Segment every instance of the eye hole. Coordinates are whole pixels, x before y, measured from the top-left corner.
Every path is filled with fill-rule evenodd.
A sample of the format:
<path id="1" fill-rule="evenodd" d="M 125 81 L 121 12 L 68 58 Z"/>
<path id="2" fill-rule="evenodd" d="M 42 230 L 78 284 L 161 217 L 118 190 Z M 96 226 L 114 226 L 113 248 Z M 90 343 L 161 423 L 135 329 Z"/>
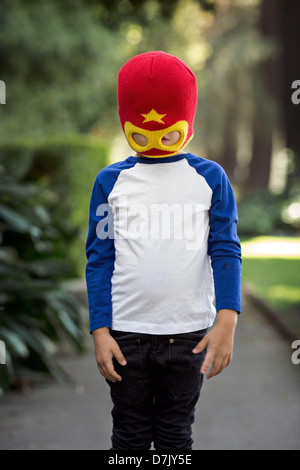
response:
<path id="1" fill-rule="evenodd" d="M 179 141 L 181 137 L 181 133 L 178 131 L 170 131 L 170 132 L 163 136 L 161 140 L 161 143 L 166 146 L 170 146 L 175 144 Z"/>
<path id="2" fill-rule="evenodd" d="M 143 147 L 147 146 L 148 143 L 148 139 L 143 135 L 138 133 L 133 133 L 132 136 L 133 140 L 140 146 Z"/>

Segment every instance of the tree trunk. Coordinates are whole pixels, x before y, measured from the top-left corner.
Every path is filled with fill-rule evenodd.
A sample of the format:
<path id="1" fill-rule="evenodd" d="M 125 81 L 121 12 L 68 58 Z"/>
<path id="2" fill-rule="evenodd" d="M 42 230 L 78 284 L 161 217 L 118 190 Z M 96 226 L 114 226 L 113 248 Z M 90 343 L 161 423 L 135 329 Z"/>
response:
<path id="1" fill-rule="evenodd" d="M 290 190 L 295 182 L 299 182 L 300 174 L 300 104 L 294 104 L 291 99 L 293 91 L 292 84 L 295 80 L 300 80 L 300 0 L 287 0 L 282 2 L 283 16 L 283 65 L 284 75 L 283 79 L 284 99 L 283 114 L 286 143 L 287 148 L 291 149 L 294 155 L 294 170 L 289 174 L 288 179 L 287 190 Z"/>
<path id="2" fill-rule="evenodd" d="M 235 107 L 230 107 L 227 112 L 226 116 L 226 120 L 222 142 L 222 148 L 220 154 L 220 162 L 231 182 L 234 183 L 236 182 L 235 171 L 236 166 L 237 146 L 237 132 L 238 134 L 237 125 L 238 115 Z"/>
<path id="3" fill-rule="evenodd" d="M 271 166 L 272 146 L 272 131 L 268 122 L 268 118 L 257 102 L 253 118 L 253 125 L 252 136 L 253 140 L 252 145 L 252 158 L 249 167 L 249 172 L 246 187 L 249 192 L 254 190 L 261 189 L 268 187 Z"/>
<path id="4" fill-rule="evenodd" d="M 260 32 L 265 38 L 275 40 L 277 48 L 276 54 L 263 63 L 258 69 L 258 73 L 254 82 L 255 89 L 254 93 L 253 132 L 252 158 L 249 167 L 249 172 L 246 184 L 246 190 L 251 191 L 258 189 L 267 188 L 269 183 L 272 154 L 272 143 L 274 130 L 280 126 L 279 113 L 277 112 L 278 104 L 282 102 L 282 75 L 280 46 L 282 38 L 281 31 L 281 3 L 273 0 L 263 0 L 261 4 Z"/>

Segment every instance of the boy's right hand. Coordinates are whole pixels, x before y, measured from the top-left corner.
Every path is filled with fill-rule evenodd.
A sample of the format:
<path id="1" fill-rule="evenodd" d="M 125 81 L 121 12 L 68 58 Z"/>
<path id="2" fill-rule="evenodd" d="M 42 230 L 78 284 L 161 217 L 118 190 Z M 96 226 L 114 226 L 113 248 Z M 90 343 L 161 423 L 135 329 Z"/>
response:
<path id="1" fill-rule="evenodd" d="M 97 365 L 100 372 L 105 378 L 113 382 L 120 381 L 123 379 L 115 370 L 113 364 L 113 358 L 114 356 L 121 366 L 126 366 L 126 360 L 122 353 L 120 348 L 118 344 L 115 340 L 110 334 L 108 327 L 103 327 L 95 330 L 92 332 L 94 340 L 95 352 Z"/>

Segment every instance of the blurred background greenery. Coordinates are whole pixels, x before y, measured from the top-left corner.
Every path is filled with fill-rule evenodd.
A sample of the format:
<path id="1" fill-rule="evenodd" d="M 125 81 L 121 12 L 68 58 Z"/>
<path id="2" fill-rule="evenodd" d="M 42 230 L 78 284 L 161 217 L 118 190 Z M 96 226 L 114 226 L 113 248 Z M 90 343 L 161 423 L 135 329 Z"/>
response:
<path id="1" fill-rule="evenodd" d="M 239 207 L 239 234 L 243 242 L 244 258 L 244 282 L 283 316 L 293 329 L 299 328 L 300 283 L 299 254 L 300 202 L 300 148 L 299 125 L 300 106 L 292 103 L 292 83 L 300 77 L 299 63 L 300 39 L 300 2 L 296 0 L 55 0 L 2 0 L 0 6 L 0 79 L 6 83 L 6 105 L 0 105 L 0 266 L 1 276 L 0 299 L 0 337 L 7 345 L 7 366 L 0 368 L 1 390 L 8 388 L 34 371 L 46 371 L 60 379 L 64 375 L 54 359 L 62 341 L 72 344 L 78 352 L 84 351 L 87 316 L 84 304 L 65 287 L 65 281 L 84 277 L 85 258 L 84 247 L 87 229 L 88 207 L 91 190 L 96 174 L 109 163 L 126 158 L 131 152 L 122 134 L 118 120 L 116 91 L 118 70 L 131 56 L 150 50 L 162 50 L 178 56 L 188 63 L 196 74 L 199 93 L 194 138 L 188 149 L 198 155 L 218 161 L 225 169 L 234 187 Z M 266 258 L 265 251 L 247 251 L 251 243 L 260 242 L 263 235 L 266 248 L 275 239 L 277 243 Z M 292 239 L 292 250 L 284 251 Z"/>

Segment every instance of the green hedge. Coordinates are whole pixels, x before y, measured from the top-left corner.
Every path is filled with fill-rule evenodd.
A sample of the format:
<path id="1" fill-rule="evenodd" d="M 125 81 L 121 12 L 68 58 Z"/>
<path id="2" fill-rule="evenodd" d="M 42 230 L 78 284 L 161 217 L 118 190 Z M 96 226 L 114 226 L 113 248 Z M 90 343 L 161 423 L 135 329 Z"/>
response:
<path id="1" fill-rule="evenodd" d="M 17 381 L 29 378 L 34 371 L 49 373 L 58 379 L 64 377 L 64 373 L 56 362 L 55 357 L 62 340 L 67 341 L 79 352 L 84 351 L 84 332 L 86 328 L 86 306 L 80 303 L 79 299 L 69 292 L 63 286 L 66 279 L 81 275 L 81 269 L 85 263 L 84 245 L 87 227 L 88 207 L 91 189 L 97 172 L 107 163 L 107 147 L 84 136 L 74 136 L 66 138 L 46 139 L 38 141 L 24 141 L 0 144 L 0 340 L 6 343 L 6 365 L 0 366 L 0 394 Z"/>
<path id="2" fill-rule="evenodd" d="M 238 202 L 238 211 L 239 215 L 238 232 L 241 237 L 250 237 L 262 235 L 268 235 L 278 233 L 290 233 L 295 229 L 292 225 L 285 222 L 283 218 L 283 212 L 289 202 L 285 199 L 283 195 L 275 195 L 266 189 L 258 190 L 248 195 Z"/>
<path id="3" fill-rule="evenodd" d="M 84 251 L 84 247 L 87 231 L 89 201 L 93 184 L 97 173 L 108 164 L 108 144 L 85 135 L 70 135 L 68 136 L 59 136 L 37 140 L 23 139 L 17 139 L 12 142 L 5 142 L 0 144 L 0 158 L 5 158 L 5 164 L 14 175 L 28 167 L 27 179 L 37 181 L 44 188 L 49 188 L 57 194 L 56 217 L 67 218 L 67 220 L 78 228 L 77 238 L 69 246 L 67 255 L 75 262 L 76 268 L 75 276 L 82 275 L 86 261 Z"/>

